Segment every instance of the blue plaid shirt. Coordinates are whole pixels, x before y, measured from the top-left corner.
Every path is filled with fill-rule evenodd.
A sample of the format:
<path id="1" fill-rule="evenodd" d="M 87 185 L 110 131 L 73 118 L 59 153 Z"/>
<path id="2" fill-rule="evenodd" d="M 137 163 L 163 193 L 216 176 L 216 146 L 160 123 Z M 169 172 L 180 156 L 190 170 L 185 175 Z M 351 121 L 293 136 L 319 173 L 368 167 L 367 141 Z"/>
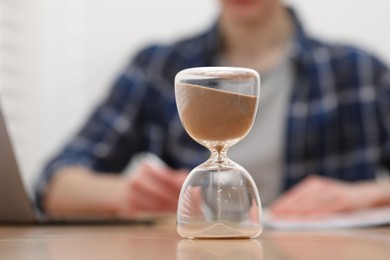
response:
<path id="1" fill-rule="evenodd" d="M 304 31 L 294 13 L 290 12 L 295 22 L 295 34 L 291 58 L 294 66 L 295 80 L 286 118 L 284 168 L 284 188 L 287 189 L 308 175 L 315 174 L 350 181 L 373 179 L 380 166 L 390 167 L 390 73 L 388 68 L 376 58 L 354 47 L 324 43 L 310 37 Z M 169 46 L 153 45 L 139 52 L 117 80 L 112 89 L 110 94 L 97 108 L 85 125 L 69 144 L 45 167 L 37 186 L 37 205 L 42 210 L 42 199 L 47 184 L 59 168 L 67 166 L 85 166 L 97 172 L 118 173 L 122 171 L 134 155 L 147 150 L 157 155 L 173 168 L 187 167 L 192 168 L 206 160 L 210 153 L 190 138 L 183 129 L 177 113 L 174 95 L 174 78 L 177 72 L 185 68 L 214 65 L 217 58 L 221 40 L 217 24 L 208 31 L 195 37 L 181 41 Z"/>

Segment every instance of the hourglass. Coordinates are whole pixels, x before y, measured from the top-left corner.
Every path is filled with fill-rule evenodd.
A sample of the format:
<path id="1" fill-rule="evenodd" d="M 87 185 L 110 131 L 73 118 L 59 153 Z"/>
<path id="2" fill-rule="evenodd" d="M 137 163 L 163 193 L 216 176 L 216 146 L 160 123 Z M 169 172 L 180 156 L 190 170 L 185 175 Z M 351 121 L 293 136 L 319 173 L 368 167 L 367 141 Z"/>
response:
<path id="1" fill-rule="evenodd" d="M 253 124 L 256 116 L 260 91 L 260 78 L 256 71 L 244 68 L 222 67 L 199 67 L 180 71 L 175 77 L 175 96 L 180 119 L 187 133 L 196 141 L 210 150 L 211 154 L 209 159 L 192 170 L 183 184 L 179 198 L 177 214 L 177 230 L 182 237 L 191 238 L 246 238 L 258 236 L 262 232 L 261 217 L 261 204 L 257 188 L 250 174 L 241 166 L 231 160 L 227 156 L 228 149 L 247 135 Z"/>

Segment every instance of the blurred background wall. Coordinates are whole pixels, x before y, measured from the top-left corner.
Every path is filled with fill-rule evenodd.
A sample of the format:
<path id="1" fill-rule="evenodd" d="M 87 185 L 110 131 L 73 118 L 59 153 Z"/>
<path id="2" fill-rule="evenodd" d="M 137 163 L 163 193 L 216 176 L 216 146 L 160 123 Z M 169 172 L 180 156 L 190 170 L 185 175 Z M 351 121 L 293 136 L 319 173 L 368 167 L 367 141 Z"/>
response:
<path id="1" fill-rule="evenodd" d="M 105 94 L 114 78 L 130 57 L 145 44 L 156 42 L 168 43 L 184 36 L 193 34 L 207 28 L 216 18 L 218 11 L 217 0 L 166 0 L 162 1 L 150 0 L 137 1 L 133 0 L 0 0 L 0 94 L 14 144 L 26 185 L 31 192 L 31 184 L 44 163 L 78 128 L 91 111 L 93 107 Z M 296 8 L 309 31 L 321 38 L 356 44 L 380 56 L 390 65 L 390 35 L 388 26 L 390 25 L 390 2 L 381 0 L 360 0 L 350 1 L 328 0 L 285 0 Z"/>

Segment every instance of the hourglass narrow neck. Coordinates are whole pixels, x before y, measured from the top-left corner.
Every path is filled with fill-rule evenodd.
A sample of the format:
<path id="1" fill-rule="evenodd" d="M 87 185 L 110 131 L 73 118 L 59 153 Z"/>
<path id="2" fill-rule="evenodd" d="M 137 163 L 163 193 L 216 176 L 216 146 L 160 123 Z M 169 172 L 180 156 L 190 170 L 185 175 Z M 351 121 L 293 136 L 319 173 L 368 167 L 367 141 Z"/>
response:
<path id="1" fill-rule="evenodd" d="M 227 167 L 231 166 L 232 162 L 228 157 L 227 154 L 228 149 L 239 141 L 241 138 L 239 139 L 228 140 L 222 141 L 207 141 L 199 142 L 203 145 L 208 148 L 211 154 L 210 158 L 207 160 L 206 164 L 213 167 L 217 166 L 220 167 Z"/>
<path id="2" fill-rule="evenodd" d="M 210 160 L 211 160 L 215 163 L 221 164 L 228 160 L 229 160 L 227 156 L 227 150 L 225 149 L 223 150 L 211 150 L 211 155 Z"/>

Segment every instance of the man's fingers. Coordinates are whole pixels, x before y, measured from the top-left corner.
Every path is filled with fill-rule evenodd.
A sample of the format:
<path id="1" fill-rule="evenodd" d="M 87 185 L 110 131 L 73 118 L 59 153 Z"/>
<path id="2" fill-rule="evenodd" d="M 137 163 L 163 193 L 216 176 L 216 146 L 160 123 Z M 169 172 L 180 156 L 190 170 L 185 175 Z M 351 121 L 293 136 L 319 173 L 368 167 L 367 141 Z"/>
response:
<path id="1" fill-rule="evenodd" d="M 290 212 L 299 212 L 302 205 L 302 202 L 306 200 L 310 196 L 316 193 L 320 187 L 317 182 L 310 180 L 304 180 L 299 184 L 291 190 L 282 195 L 279 199 L 272 204 L 270 208 L 274 214 L 286 214 Z"/>
<path id="2" fill-rule="evenodd" d="M 290 216 L 299 215 L 321 215 L 338 211 L 349 209 L 350 205 L 348 205 L 348 197 L 345 192 L 345 188 L 343 184 L 326 178 L 316 177 L 310 177 L 298 185 L 290 192 L 288 192 L 275 202 L 270 208 L 273 215 L 292 215 Z"/>
<path id="3" fill-rule="evenodd" d="M 169 187 L 174 191 L 180 191 L 182 183 L 185 180 L 182 178 L 182 174 L 180 174 L 176 171 L 166 167 L 162 167 L 153 165 L 146 162 L 145 162 L 140 166 L 141 174 L 142 174 L 146 175 L 149 179 L 155 182 L 162 183 L 160 184 Z"/>
<path id="4" fill-rule="evenodd" d="M 152 165 L 144 162 L 140 165 L 138 173 L 132 176 L 129 181 L 129 203 L 139 211 L 174 211 L 177 207 L 177 203 L 181 187 L 186 175 L 184 172 L 177 171 L 161 166 Z"/>
<path id="5" fill-rule="evenodd" d="M 130 181 L 130 185 L 129 189 L 132 196 L 142 197 L 142 199 L 146 199 L 154 203 L 160 204 L 160 205 L 176 203 L 177 201 L 179 192 L 175 189 L 172 188 L 172 185 L 167 185 L 165 181 L 161 181 L 161 179 L 157 179 L 155 175 L 149 175 L 145 173 L 144 175 L 140 175 Z"/>

